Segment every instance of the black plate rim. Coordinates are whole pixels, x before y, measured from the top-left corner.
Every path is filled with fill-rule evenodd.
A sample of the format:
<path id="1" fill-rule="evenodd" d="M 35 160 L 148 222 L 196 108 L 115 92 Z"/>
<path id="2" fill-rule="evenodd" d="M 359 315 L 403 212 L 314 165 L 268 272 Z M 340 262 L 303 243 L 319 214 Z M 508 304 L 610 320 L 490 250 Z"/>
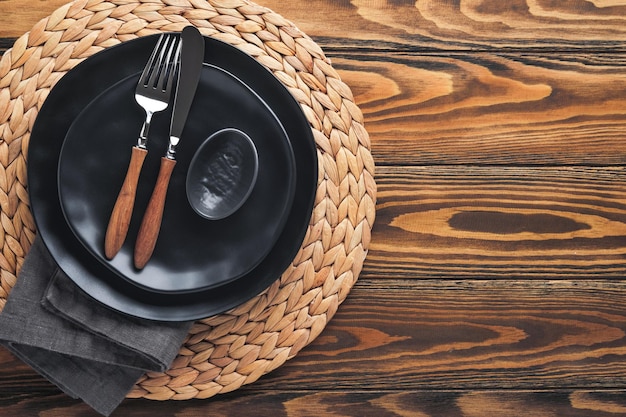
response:
<path id="1" fill-rule="evenodd" d="M 312 192 L 299 201 L 301 214 L 305 218 L 286 249 L 285 261 L 279 266 L 267 266 L 273 276 L 263 282 L 245 282 L 241 279 L 212 291 L 201 292 L 181 300 L 169 294 L 165 299 L 158 294 L 146 294 L 150 298 L 140 299 L 126 294 L 136 290 L 123 280 L 105 283 L 99 276 L 106 275 L 108 270 L 98 263 L 77 256 L 85 249 L 80 244 L 63 240 L 61 236 L 39 234 L 43 242 L 64 272 L 71 277 L 81 276 L 83 280 L 75 283 L 86 293 L 110 308 L 129 315 L 151 320 L 170 321 L 188 321 L 214 316 L 246 302 L 262 292 L 278 279 L 299 251 L 308 228 L 315 199 L 319 168 L 317 150 L 310 125 L 299 104 L 282 83 L 265 67 L 248 54 L 221 40 L 206 37 L 205 62 L 215 60 L 208 46 L 213 45 L 234 55 L 259 71 L 265 71 L 269 89 L 276 88 L 283 91 L 284 98 L 290 104 L 276 112 L 289 134 L 292 128 L 300 134 L 298 145 L 310 157 L 308 171 L 302 177 L 299 168 L 297 182 L 312 186 Z M 32 152 L 32 147 L 47 131 L 46 122 L 54 123 L 56 118 L 67 116 L 63 112 L 55 114 L 54 119 L 42 121 L 42 114 L 50 113 L 51 99 L 56 97 L 56 91 L 72 83 L 71 70 L 59 80 L 43 104 L 32 131 L 29 151 L 28 178 L 27 184 L 30 192 L 34 194 L 43 186 L 34 179 L 34 165 L 49 163 L 46 159 L 46 152 L 39 154 Z M 143 50 L 152 49 L 156 40 L 146 36 L 111 47 L 79 63 L 74 69 L 78 71 L 92 64 L 92 60 L 103 54 L 109 55 L 129 46 L 130 42 L 143 46 Z M 49 215 L 38 206 L 44 204 L 31 196 L 31 209 L 33 213 L 36 227 L 40 230 L 43 223 L 50 222 Z M 84 93 L 94 97 L 99 89 L 96 85 L 86 84 Z M 100 75 L 121 79 L 126 71 L 121 69 L 113 74 L 108 73 Z M 229 299 L 227 290 L 231 293 L 245 292 L 245 296 Z M 284 113 L 290 113 L 290 118 L 286 121 L 280 116 Z M 255 91 L 264 90 L 266 86 L 259 86 Z M 80 106 L 82 102 L 75 102 L 73 106 Z M 148 55 L 144 52 L 143 63 Z M 292 208 L 291 218 L 295 212 Z M 102 300 L 108 297 L 108 302 Z M 137 64 L 140 69 L 142 64 Z"/>

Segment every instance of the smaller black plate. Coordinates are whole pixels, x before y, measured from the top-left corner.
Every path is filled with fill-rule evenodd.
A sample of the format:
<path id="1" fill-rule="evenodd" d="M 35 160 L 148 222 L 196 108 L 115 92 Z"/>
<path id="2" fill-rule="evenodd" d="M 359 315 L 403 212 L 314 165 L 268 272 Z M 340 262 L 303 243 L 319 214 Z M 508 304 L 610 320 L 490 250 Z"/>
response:
<path id="1" fill-rule="evenodd" d="M 93 255 L 120 276 L 151 291 L 172 292 L 190 292 L 208 289 L 237 279 L 254 269 L 268 254 L 282 231 L 293 200 L 295 181 L 294 155 L 286 133 L 274 114 L 260 97 L 230 73 L 211 65 L 205 65 L 176 155 L 176 163 L 169 186 L 160 233 L 152 258 L 142 270 L 135 269 L 132 261 L 136 235 L 158 174 L 160 160 L 167 148 L 171 110 L 157 113 L 153 119 L 148 141 L 148 154 L 142 168 L 130 229 L 126 241 L 119 253 L 110 261 L 104 256 L 104 238 L 111 211 L 128 166 L 131 147 L 136 144 L 145 113 L 135 101 L 134 95 L 139 73 L 124 79 L 102 93 L 85 108 L 74 121 L 66 136 L 59 160 L 59 189 L 61 205 L 68 224 L 77 237 Z M 195 213 L 186 196 L 185 182 L 189 165 L 198 148 L 210 135 L 225 128 L 236 128 L 248 134 L 257 148 L 259 169 L 255 186 L 245 203 L 232 215 L 220 220 L 208 220 Z"/>

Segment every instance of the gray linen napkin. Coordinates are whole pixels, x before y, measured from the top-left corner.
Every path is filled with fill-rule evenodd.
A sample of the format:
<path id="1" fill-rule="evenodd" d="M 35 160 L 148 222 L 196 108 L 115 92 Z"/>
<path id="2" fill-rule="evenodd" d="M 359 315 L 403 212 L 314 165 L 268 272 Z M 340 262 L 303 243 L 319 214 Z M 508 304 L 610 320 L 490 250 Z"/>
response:
<path id="1" fill-rule="evenodd" d="M 58 267 L 40 239 L 36 238 L 25 261 L 17 281 L 0 316 L 0 342 L 21 359 L 73 398 L 79 398 L 101 414 L 107 416 L 111 414 L 142 375 L 147 371 L 165 371 L 176 356 L 193 322 L 166 323 L 135 318 L 112 310 L 96 302 L 80 290 Z"/>

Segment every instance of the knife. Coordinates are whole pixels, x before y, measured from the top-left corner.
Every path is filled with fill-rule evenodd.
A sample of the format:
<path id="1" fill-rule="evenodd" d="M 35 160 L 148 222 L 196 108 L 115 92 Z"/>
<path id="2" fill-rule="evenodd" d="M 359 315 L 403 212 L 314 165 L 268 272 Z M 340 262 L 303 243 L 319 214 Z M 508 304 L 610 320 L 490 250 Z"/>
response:
<path id="1" fill-rule="evenodd" d="M 204 39 L 198 29 L 193 26 L 186 26 L 181 33 L 182 44 L 181 51 L 181 61 L 170 129 L 170 138 L 167 152 L 161 159 L 160 168 L 156 183 L 141 224 L 136 241 L 134 253 L 134 263 L 136 268 L 142 269 L 150 259 L 155 247 L 161 225 L 167 191 L 172 172 L 176 163 L 175 156 L 176 149 L 181 139 L 182 134 L 195 93 L 203 64 L 204 52 Z"/>

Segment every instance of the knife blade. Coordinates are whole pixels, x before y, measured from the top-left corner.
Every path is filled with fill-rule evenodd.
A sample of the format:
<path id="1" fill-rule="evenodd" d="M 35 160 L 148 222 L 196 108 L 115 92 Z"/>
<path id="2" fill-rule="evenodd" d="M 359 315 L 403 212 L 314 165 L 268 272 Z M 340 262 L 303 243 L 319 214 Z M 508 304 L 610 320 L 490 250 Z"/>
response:
<path id="1" fill-rule="evenodd" d="M 180 142 L 189 111 L 192 104 L 202 68 L 204 53 L 204 39 L 198 29 L 193 26 L 186 26 L 181 33 L 182 44 L 181 51 L 181 60 L 170 128 L 170 137 L 167 152 L 161 159 L 160 169 L 155 186 L 144 215 L 136 240 L 134 254 L 134 264 L 136 268 L 143 269 L 151 257 L 157 241 L 163 214 L 167 191 L 172 172 L 176 163 L 175 156 L 176 148 Z"/>
<path id="2" fill-rule="evenodd" d="M 175 95 L 173 110 L 170 129 L 170 139 L 166 156 L 168 159 L 175 159 L 175 149 L 180 140 L 195 93 L 201 72 L 204 55 L 204 39 L 198 29 L 193 26 L 188 26 L 183 29 L 181 36 L 182 40 L 181 63 L 178 79 L 178 86 Z"/>

